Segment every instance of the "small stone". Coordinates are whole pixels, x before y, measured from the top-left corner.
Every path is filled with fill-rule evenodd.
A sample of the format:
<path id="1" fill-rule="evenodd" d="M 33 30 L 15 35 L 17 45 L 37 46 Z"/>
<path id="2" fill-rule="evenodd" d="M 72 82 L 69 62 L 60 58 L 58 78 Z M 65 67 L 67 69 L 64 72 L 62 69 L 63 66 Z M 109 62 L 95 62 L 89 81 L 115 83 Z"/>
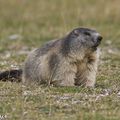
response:
<path id="1" fill-rule="evenodd" d="M 18 34 L 12 34 L 14 35 L 10 35 L 8 38 L 11 40 L 22 39 L 22 36 Z"/>
<path id="2" fill-rule="evenodd" d="M 104 43 L 107 45 L 111 45 L 112 41 L 110 40 L 108 40 Z"/>

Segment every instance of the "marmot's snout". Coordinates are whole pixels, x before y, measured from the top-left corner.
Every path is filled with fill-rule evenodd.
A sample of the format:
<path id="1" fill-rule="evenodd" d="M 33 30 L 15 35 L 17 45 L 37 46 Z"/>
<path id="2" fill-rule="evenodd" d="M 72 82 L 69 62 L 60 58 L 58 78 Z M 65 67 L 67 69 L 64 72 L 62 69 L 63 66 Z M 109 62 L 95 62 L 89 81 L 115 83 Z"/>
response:
<path id="1" fill-rule="evenodd" d="M 97 42 L 101 42 L 102 38 L 103 40 L 102 36 L 98 35 L 97 38 Z"/>
<path id="2" fill-rule="evenodd" d="M 99 46 L 101 42 L 101 40 L 104 38 L 100 35 L 97 35 L 95 39 L 95 45 L 94 46 L 95 48 Z"/>

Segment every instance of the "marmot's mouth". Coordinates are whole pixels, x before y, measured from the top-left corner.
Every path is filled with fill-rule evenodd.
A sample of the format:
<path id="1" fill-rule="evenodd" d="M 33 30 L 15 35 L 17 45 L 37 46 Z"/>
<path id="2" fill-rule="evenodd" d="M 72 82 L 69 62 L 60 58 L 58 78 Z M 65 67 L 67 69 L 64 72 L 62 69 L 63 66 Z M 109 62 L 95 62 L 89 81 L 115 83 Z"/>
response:
<path id="1" fill-rule="evenodd" d="M 94 47 L 98 47 L 101 43 L 101 41 L 97 41 L 94 46 Z"/>
<path id="2" fill-rule="evenodd" d="M 97 42 L 93 47 L 94 50 L 97 50 L 98 45 L 99 46 L 101 42 Z"/>

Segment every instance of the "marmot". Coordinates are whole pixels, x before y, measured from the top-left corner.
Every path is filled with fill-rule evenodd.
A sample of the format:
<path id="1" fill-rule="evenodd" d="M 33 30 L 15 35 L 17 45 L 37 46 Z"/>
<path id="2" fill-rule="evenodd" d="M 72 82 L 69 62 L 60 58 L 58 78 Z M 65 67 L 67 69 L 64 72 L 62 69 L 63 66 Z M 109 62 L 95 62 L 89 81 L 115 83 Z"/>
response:
<path id="1" fill-rule="evenodd" d="M 76 86 L 74 85 L 80 86 L 80 85 L 88 87 L 94 87 L 96 79 L 96 75 L 99 57 L 99 52 L 98 48 L 97 48 L 100 43 L 102 39 L 102 37 L 99 33 L 94 30 L 86 28 L 77 28 L 73 30 L 63 38 L 57 40 L 53 40 L 47 43 L 41 47 L 32 51 L 28 56 L 25 62 L 23 70 L 21 73 L 22 75 L 23 83 L 27 84 L 34 83 L 41 84 L 45 83 L 49 85 L 50 84 L 52 84 L 56 86 Z"/>

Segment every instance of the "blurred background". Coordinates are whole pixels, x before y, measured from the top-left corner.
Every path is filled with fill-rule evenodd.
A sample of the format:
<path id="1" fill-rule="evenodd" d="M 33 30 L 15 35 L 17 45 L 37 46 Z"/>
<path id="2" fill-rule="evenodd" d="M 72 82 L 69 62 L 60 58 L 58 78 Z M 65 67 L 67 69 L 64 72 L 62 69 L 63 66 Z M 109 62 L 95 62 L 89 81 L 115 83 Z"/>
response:
<path id="1" fill-rule="evenodd" d="M 114 43 L 113 44 L 117 45 L 120 44 L 119 40 L 120 36 L 120 31 L 119 27 L 120 23 L 120 1 L 118 0 L 73 0 L 20 0 L 0 0 L 0 51 L 3 51 L 3 49 L 10 50 L 13 48 L 17 50 L 24 46 L 30 46 L 34 47 L 38 46 L 44 42 L 51 39 L 58 38 L 63 36 L 69 31 L 76 27 L 87 27 L 94 28 L 104 36 L 103 45 L 107 39 Z M 5 49 L 4 47 L 5 44 Z"/>

